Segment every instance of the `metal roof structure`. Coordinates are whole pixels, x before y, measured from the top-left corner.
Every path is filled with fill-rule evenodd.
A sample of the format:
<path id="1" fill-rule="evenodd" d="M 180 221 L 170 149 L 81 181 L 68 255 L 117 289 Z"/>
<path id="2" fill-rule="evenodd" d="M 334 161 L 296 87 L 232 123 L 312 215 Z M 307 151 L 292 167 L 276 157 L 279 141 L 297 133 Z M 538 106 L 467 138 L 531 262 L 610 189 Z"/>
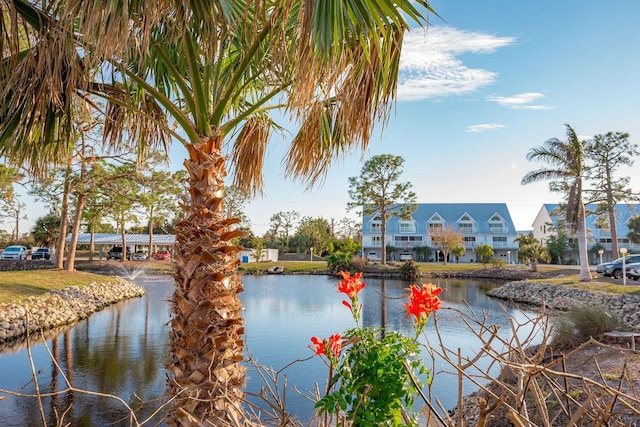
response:
<path id="1" fill-rule="evenodd" d="M 93 243 L 96 245 L 113 245 L 122 244 L 122 238 L 121 234 L 115 233 L 95 233 L 93 236 Z M 148 245 L 149 241 L 149 234 L 125 234 L 126 241 L 127 245 Z M 175 235 L 169 234 L 153 234 L 153 245 L 172 246 L 175 244 Z M 82 233 L 78 235 L 77 245 L 91 244 L 91 233 Z M 66 237 L 66 242 L 71 242 L 71 233 Z"/>

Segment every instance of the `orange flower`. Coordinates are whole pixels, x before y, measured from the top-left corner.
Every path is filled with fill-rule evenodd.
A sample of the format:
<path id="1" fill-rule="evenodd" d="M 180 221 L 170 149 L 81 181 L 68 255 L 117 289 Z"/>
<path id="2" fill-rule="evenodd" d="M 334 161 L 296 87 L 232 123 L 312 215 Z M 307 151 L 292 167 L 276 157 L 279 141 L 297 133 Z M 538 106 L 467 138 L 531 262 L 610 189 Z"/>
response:
<path id="1" fill-rule="evenodd" d="M 346 294 L 349 298 L 350 302 L 343 300 L 342 303 L 350 309 L 356 323 L 358 323 L 361 315 L 362 305 L 358 303 L 358 294 L 366 285 L 365 283 L 360 281 L 363 272 L 358 272 L 351 276 L 350 272 L 343 271 L 341 273 L 343 280 L 338 283 L 338 291 Z"/>
<path id="2" fill-rule="evenodd" d="M 338 283 L 338 291 L 344 293 L 352 300 L 358 297 L 358 293 L 367 285 L 360 281 L 362 276 L 362 272 L 358 272 L 351 276 L 350 272 L 342 271 L 341 274 L 343 277 L 342 281 Z"/>
<path id="3" fill-rule="evenodd" d="M 317 337 L 313 336 L 311 339 L 315 352 L 316 355 L 326 355 L 325 351 L 324 342 Z"/>
<path id="4" fill-rule="evenodd" d="M 411 285 L 410 288 L 409 302 L 405 302 L 405 306 L 407 309 L 407 319 L 410 315 L 414 315 L 416 319 L 416 328 L 419 334 L 425 326 L 431 313 L 437 311 L 441 306 L 441 301 L 438 296 L 442 292 L 442 288 L 437 287 L 432 284 L 423 284 L 421 289 L 415 285 Z"/>
<path id="5" fill-rule="evenodd" d="M 333 335 L 332 334 L 328 341 L 326 338 L 321 340 L 317 337 L 312 337 L 311 339 L 313 346 L 316 355 L 323 355 L 327 356 L 327 349 L 329 349 L 337 360 L 342 349 L 342 339 L 341 334 L 338 333 Z"/>

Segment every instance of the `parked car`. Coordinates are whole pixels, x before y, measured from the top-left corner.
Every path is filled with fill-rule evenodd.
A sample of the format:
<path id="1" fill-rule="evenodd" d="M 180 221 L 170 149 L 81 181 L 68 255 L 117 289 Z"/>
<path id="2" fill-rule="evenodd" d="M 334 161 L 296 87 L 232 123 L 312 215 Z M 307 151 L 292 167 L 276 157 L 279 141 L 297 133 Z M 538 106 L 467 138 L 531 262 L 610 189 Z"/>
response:
<path id="1" fill-rule="evenodd" d="M 636 281 L 640 279 L 640 262 L 638 263 L 632 263 L 627 266 L 625 266 L 626 268 L 626 276 L 631 279 L 636 280 Z"/>
<path id="2" fill-rule="evenodd" d="M 147 256 L 145 252 L 141 251 L 137 251 L 131 255 L 131 260 L 135 261 L 139 261 L 146 260 L 147 258 Z"/>
<path id="3" fill-rule="evenodd" d="M 5 260 L 23 260 L 27 258 L 28 251 L 25 246 L 16 245 L 12 245 L 4 249 L 0 255 L 0 259 Z"/>
<path id="4" fill-rule="evenodd" d="M 163 250 L 156 252 L 154 255 L 154 259 L 157 260 L 170 261 L 171 259 L 171 254 L 169 251 L 165 250 Z"/>
<path id="5" fill-rule="evenodd" d="M 400 261 L 409 261 L 413 259 L 413 255 L 411 255 L 411 252 L 401 252 L 400 255 Z"/>
<path id="6" fill-rule="evenodd" d="M 32 260 L 50 260 L 52 252 L 50 248 L 38 248 L 33 252 L 31 256 Z"/>
<path id="7" fill-rule="evenodd" d="M 617 279 L 622 277 L 622 265 L 623 259 L 622 257 L 607 263 L 599 264 L 596 268 L 596 272 L 601 274 L 606 277 L 611 276 Z M 632 254 L 625 257 L 625 264 L 626 264 L 640 263 L 640 254 Z M 625 265 L 625 269 L 627 266 Z"/>
<path id="8" fill-rule="evenodd" d="M 113 246 L 109 251 L 107 254 L 107 260 L 122 260 L 122 256 L 123 250 L 122 246 Z M 131 259 L 131 254 L 129 249 L 127 247 L 126 252 L 126 259 L 129 260 Z"/>
<path id="9" fill-rule="evenodd" d="M 372 261 L 380 261 L 380 257 L 378 255 L 375 251 L 370 251 L 372 252 L 368 252 L 367 256 L 367 260 Z"/>

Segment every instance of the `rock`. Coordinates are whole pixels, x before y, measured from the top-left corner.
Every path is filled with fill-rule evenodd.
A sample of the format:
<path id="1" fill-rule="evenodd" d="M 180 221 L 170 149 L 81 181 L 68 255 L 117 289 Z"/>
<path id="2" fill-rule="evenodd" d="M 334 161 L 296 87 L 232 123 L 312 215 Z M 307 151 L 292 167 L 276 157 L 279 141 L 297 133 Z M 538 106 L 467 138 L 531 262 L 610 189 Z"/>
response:
<path id="1" fill-rule="evenodd" d="M 629 327 L 640 330 L 640 315 L 637 310 L 640 305 L 640 295 L 615 295 L 604 292 L 581 289 L 562 285 L 558 285 L 527 281 L 519 281 L 506 283 L 487 292 L 488 296 L 526 304 L 534 305 L 556 310 L 566 311 L 574 307 L 584 305 L 605 307 L 609 312 L 620 317 Z"/>
<path id="2" fill-rule="evenodd" d="M 92 313 L 98 311 L 106 306 L 122 300 L 137 297 L 144 295 L 143 289 L 121 278 L 115 278 L 109 283 L 95 283 L 82 287 L 73 286 L 62 290 L 55 290 L 38 297 L 30 297 L 22 304 L 13 303 L 5 304 L 0 304 L 0 342 L 9 341 L 23 335 L 28 331 L 33 332 L 46 330 L 74 322 L 87 317 Z"/>

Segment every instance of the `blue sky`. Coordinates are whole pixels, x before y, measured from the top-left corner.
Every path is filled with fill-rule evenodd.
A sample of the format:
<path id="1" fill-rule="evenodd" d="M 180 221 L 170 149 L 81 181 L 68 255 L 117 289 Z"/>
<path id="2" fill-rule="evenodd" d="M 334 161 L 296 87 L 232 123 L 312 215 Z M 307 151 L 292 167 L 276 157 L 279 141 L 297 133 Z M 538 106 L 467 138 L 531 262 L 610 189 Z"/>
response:
<path id="1" fill-rule="evenodd" d="M 364 157 L 360 151 L 335 162 L 323 186 L 306 193 L 303 186 L 283 179 L 282 159 L 286 143 L 271 145 L 265 168 L 265 196 L 250 203 L 246 212 L 252 221 L 252 228 L 258 235 L 266 231 L 271 214 L 281 211 L 298 211 L 301 215 L 340 219 L 355 214 L 345 211 L 348 200 L 348 177 L 359 175 L 363 161 L 375 155 L 389 153 L 405 158 L 402 180 L 411 182 L 420 202 L 506 202 L 518 231 L 529 229 L 542 204 L 559 202 L 559 194 L 549 193 L 547 182 L 520 186 L 521 179 L 528 171 L 542 166 L 525 160 L 528 150 L 554 137 L 566 140 L 566 123 L 571 124 L 581 137 L 587 138 L 610 131 L 629 132 L 632 143 L 640 142 L 640 26 L 636 25 L 640 12 L 640 2 L 633 0 L 605 2 L 566 0 L 521 1 L 505 0 L 436 0 L 432 5 L 441 18 L 432 16 L 429 30 L 416 30 L 407 37 L 404 47 L 398 101 L 387 127 L 374 133 Z M 631 177 L 631 186 L 640 191 L 640 166 L 620 172 Z"/>
<path id="2" fill-rule="evenodd" d="M 571 124 L 581 137 L 587 138 L 610 131 L 629 132 L 631 142 L 640 143 L 640 26 L 636 25 L 640 12 L 640 0 L 616 0 L 609 2 L 559 0 L 433 0 L 432 5 L 440 16 L 431 16 L 428 30 L 417 29 L 405 37 L 398 100 L 388 126 L 374 132 L 367 151 L 354 153 L 335 162 L 322 186 L 306 193 L 304 186 L 284 179 L 283 159 L 286 141 L 276 141 L 270 146 L 265 166 L 265 196 L 249 203 L 246 212 L 252 222 L 252 228 L 259 236 L 267 230 L 270 216 L 281 211 L 297 211 L 303 216 L 332 218 L 355 217 L 355 213 L 346 211 L 348 196 L 348 177 L 358 176 L 364 161 L 374 155 L 390 153 L 405 158 L 402 180 L 411 182 L 420 202 L 506 202 L 518 231 L 529 229 L 542 204 L 559 202 L 559 194 L 549 193 L 547 182 L 520 186 L 521 176 L 541 165 L 527 161 L 525 157 L 530 148 L 541 145 L 550 138 L 566 139 L 565 124 Z M 172 168 L 180 168 L 185 157 L 183 148 L 176 142 L 171 151 Z M 640 165 L 620 173 L 631 177 L 631 187 L 640 191 Z M 41 213 L 29 208 L 29 221 L 21 225 L 21 230 L 27 230 Z"/>

